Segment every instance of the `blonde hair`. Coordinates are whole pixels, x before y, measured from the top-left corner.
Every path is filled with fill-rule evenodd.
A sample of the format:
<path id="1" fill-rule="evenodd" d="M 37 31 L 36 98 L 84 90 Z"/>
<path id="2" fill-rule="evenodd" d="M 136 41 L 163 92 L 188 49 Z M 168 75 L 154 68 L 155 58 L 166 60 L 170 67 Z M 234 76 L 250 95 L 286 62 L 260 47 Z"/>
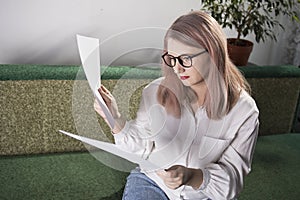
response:
<path id="1" fill-rule="evenodd" d="M 201 11 L 194 11 L 178 18 L 171 26 L 167 32 L 164 39 L 164 50 L 167 51 L 167 41 L 171 38 L 188 45 L 201 47 L 207 50 L 211 60 L 211 65 L 204 66 L 204 71 L 201 75 L 203 76 L 208 89 L 205 95 L 205 100 L 203 106 L 205 107 L 208 117 L 212 119 L 219 119 L 228 113 L 237 101 L 240 95 L 241 90 L 244 90 L 250 93 L 250 86 L 240 72 L 230 60 L 227 51 L 227 44 L 226 37 L 220 26 L 213 17 Z M 167 112 L 177 117 L 180 117 L 182 102 L 187 100 L 190 104 L 197 99 L 195 92 L 190 87 L 184 86 L 175 73 L 173 69 L 162 62 L 162 69 L 164 77 L 165 77 L 159 87 L 157 95 L 158 102 L 166 108 Z"/>

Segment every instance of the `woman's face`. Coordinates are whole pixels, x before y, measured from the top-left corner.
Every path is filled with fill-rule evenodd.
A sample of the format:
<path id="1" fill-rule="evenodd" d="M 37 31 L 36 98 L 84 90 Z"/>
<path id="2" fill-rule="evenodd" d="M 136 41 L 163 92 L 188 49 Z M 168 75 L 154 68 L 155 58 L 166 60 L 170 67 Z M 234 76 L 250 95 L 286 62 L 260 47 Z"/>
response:
<path id="1" fill-rule="evenodd" d="M 174 71 L 185 86 L 187 86 L 191 87 L 204 84 L 204 80 L 200 72 L 201 69 L 205 68 L 205 62 L 206 64 L 209 56 L 209 55 L 205 50 L 204 48 L 198 48 L 190 46 L 173 39 L 168 39 L 168 44 L 167 42 L 168 50 L 168 54 L 173 56 L 176 57 L 183 55 L 187 55 L 192 56 L 200 53 L 201 52 L 205 52 L 201 54 L 192 58 L 192 66 L 188 68 L 183 67 L 178 61 L 178 59 L 176 59 L 176 64 L 173 68 Z"/>

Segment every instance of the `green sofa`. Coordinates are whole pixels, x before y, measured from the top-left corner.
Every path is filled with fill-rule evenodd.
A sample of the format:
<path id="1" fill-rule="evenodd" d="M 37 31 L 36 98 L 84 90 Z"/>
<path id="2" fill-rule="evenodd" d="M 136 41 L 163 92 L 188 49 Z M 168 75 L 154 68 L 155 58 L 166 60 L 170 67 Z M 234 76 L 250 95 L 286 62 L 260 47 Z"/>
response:
<path id="1" fill-rule="evenodd" d="M 97 159 L 93 154 L 94 149 L 59 133 L 60 129 L 86 136 L 113 142 L 109 129 L 93 110 L 93 97 L 88 86 L 81 68 L 76 66 L 24 65 L 0 65 L 1 119 L 0 134 L 0 199 L 121 199 L 122 192 L 128 173 L 111 168 Z M 254 156 L 252 172 L 245 180 L 245 188 L 239 199 L 297 199 L 300 194 L 298 188 L 300 173 L 298 169 L 300 165 L 299 152 L 300 134 L 297 134 L 297 113 L 299 109 L 300 77 L 300 69 L 294 66 L 252 66 L 239 68 L 252 86 L 252 94 L 255 99 L 260 110 L 260 132 Z M 134 118 L 139 104 L 140 95 L 143 88 L 148 82 L 162 75 L 160 70 L 155 68 L 137 68 L 124 66 L 101 67 L 103 84 L 120 96 L 116 99 L 120 104 L 121 110 L 128 119 Z"/>

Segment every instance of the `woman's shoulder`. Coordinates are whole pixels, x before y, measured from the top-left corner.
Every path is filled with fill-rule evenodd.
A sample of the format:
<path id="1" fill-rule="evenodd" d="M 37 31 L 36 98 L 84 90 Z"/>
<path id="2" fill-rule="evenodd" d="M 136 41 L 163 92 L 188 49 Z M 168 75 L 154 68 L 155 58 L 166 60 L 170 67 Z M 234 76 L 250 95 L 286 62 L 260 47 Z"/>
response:
<path id="1" fill-rule="evenodd" d="M 240 96 L 237 102 L 226 116 L 227 121 L 230 125 L 232 127 L 241 126 L 247 120 L 251 118 L 253 120 L 254 120 L 258 119 L 259 113 L 259 111 L 254 99 L 253 99 L 249 93 L 243 90 L 242 90 L 240 94 Z"/>
<path id="2" fill-rule="evenodd" d="M 242 90 L 240 94 L 240 96 L 237 102 L 233 107 L 231 111 L 231 113 L 238 113 L 242 115 L 245 115 L 253 113 L 259 113 L 259 111 L 255 101 L 251 96 L 249 93 L 244 90 Z"/>
<path id="3" fill-rule="evenodd" d="M 258 112 L 258 109 L 255 101 L 251 95 L 247 92 L 244 90 L 242 90 L 238 102 L 240 102 L 240 106 L 248 107 L 254 109 L 256 109 Z"/>

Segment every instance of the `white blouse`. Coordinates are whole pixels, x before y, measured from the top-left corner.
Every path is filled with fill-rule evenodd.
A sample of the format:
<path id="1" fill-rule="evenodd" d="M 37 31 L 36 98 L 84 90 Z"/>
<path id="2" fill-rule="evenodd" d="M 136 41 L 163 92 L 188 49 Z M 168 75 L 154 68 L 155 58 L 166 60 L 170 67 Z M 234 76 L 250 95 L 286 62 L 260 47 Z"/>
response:
<path id="1" fill-rule="evenodd" d="M 228 114 L 219 120 L 208 119 L 205 109 L 201 107 L 194 114 L 184 102 L 181 109 L 182 115 L 179 119 L 167 114 L 163 106 L 159 104 L 156 97 L 158 86 L 163 78 L 159 78 L 148 85 L 143 91 L 140 107 L 135 120 L 126 122 L 125 126 L 120 133 L 114 135 L 116 145 L 123 150 L 138 154 L 161 167 L 161 169 L 167 169 L 174 165 L 180 165 L 191 168 L 202 169 L 204 175 L 202 184 L 200 188 L 196 190 L 189 186 L 183 185 L 175 190 L 169 189 L 155 172 L 140 168 L 144 173 L 158 184 L 171 200 L 180 199 L 215 199 L 219 200 L 224 199 L 235 199 L 242 190 L 244 176 L 250 172 L 253 152 L 257 137 L 259 124 L 258 117 L 259 112 L 254 100 L 250 96 L 247 92 L 243 91 L 238 101 Z"/>

